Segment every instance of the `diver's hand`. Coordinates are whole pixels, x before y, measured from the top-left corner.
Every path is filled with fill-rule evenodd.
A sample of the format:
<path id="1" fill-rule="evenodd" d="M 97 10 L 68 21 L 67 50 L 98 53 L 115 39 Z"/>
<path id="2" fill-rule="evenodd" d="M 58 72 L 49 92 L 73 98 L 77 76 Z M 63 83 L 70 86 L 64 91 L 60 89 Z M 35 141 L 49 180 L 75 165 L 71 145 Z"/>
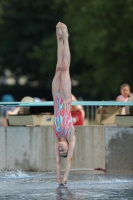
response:
<path id="1" fill-rule="evenodd" d="M 62 180 L 62 184 L 65 185 L 67 184 L 67 178 L 65 176 Z"/>
<path id="2" fill-rule="evenodd" d="M 59 184 L 62 184 L 62 182 L 61 178 L 58 178 L 57 180 Z"/>

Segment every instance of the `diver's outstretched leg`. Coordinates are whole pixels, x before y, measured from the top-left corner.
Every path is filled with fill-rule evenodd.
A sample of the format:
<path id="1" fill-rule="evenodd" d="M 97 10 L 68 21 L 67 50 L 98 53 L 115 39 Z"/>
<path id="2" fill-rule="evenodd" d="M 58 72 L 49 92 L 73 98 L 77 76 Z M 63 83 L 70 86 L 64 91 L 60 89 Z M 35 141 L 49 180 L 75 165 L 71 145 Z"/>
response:
<path id="1" fill-rule="evenodd" d="M 63 61 L 63 41 L 62 32 L 60 28 L 60 23 L 61 25 L 60 21 L 56 26 L 56 30 L 57 42 L 57 61 L 55 75 L 53 79 L 52 86 L 52 90 L 53 98 L 55 97 L 56 93 L 60 90 L 61 80 L 61 73 Z"/>
<path id="2" fill-rule="evenodd" d="M 63 41 L 64 45 L 63 56 L 62 68 L 61 77 L 61 84 L 60 89 L 62 97 L 65 101 L 70 101 L 71 95 L 71 81 L 69 72 L 70 60 L 70 52 L 68 38 L 68 33 L 67 26 L 65 24 L 61 23 L 60 26 L 60 28 L 62 32 Z"/>

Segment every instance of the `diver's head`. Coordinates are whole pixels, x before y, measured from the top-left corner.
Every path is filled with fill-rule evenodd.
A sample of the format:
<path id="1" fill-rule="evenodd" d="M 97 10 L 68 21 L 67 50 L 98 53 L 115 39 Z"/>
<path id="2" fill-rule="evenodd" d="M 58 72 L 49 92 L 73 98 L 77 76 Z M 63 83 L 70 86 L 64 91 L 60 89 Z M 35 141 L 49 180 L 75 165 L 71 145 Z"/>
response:
<path id="1" fill-rule="evenodd" d="M 65 138 L 61 138 L 60 143 L 59 141 L 58 147 L 59 155 L 62 157 L 67 157 L 68 149 L 69 145 L 67 140 Z"/>

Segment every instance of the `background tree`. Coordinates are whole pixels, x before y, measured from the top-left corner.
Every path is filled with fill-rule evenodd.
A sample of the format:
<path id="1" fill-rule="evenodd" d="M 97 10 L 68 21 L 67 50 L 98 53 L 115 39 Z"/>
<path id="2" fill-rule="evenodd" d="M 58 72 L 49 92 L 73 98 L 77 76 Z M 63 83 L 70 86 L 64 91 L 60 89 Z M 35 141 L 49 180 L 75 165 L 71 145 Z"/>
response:
<path id="1" fill-rule="evenodd" d="M 132 75 L 133 73 L 133 59 L 132 55 L 133 45 L 132 27 L 133 21 L 133 1 L 131 0 L 123 1 L 117 0 L 91 0 L 87 1 L 83 0 L 72 1 L 68 0 L 60 1 L 62 0 L 37 0 L 39 1 L 25 0 L 19 2 L 16 0 L 0 0 L 0 22 L 1 26 L 0 31 L 0 62 L 1 70 L 6 68 L 10 69 L 17 82 L 22 75 L 27 76 L 27 85 L 30 85 L 30 81 L 39 81 L 39 87 L 43 87 L 51 91 L 51 83 L 54 72 L 56 61 L 56 47 L 55 26 L 58 21 L 61 21 L 67 24 L 69 28 L 72 59 L 71 66 L 71 75 L 73 80 L 77 80 L 79 83 L 78 87 L 73 87 L 73 92 L 78 95 L 82 96 L 88 100 L 93 99 L 106 100 L 114 99 L 116 95 L 118 95 L 120 85 L 127 82 L 133 87 Z"/>
<path id="2" fill-rule="evenodd" d="M 132 54 L 133 50 L 133 36 L 132 32 L 133 14 L 133 0 L 124 1 L 118 0 L 119 1 L 111 0 L 112 1 L 104 0 L 76 1 L 76 3 L 73 1 L 67 0 L 67 5 L 64 16 L 65 16 L 65 22 L 67 22 L 69 26 L 71 31 L 73 54 L 73 63 L 74 77 L 80 81 L 80 88 L 84 93 L 88 94 L 90 98 L 111 99 L 115 97 L 118 94 L 120 85 L 126 82 L 130 84 L 133 88 L 132 73 L 133 75 L 133 58 Z"/>
<path id="3" fill-rule="evenodd" d="M 7 0 L 1 2 L 1 6 L 3 11 L 1 18 L 2 22 L 1 21 L 0 36 L 0 64 L 5 68 L 11 69 L 13 75 L 18 83 L 19 76 L 25 75 L 28 77 L 28 81 L 33 80 L 40 80 L 40 84 L 42 83 L 42 79 L 49 78 L 48 68 L 53 60 L 54 50 L 53 46 L 56 41 L 53 41 L 53 32 L 55 32 L 55 25 L 58 20 L 58 14 L 55 14 L 54 5 L 53 7 L 54 1 L 52 0 L 47 1 L 39 0 L 35 1 L 29 0 L 20 1 L 14 0 Z M 44 44 L 45 51 L 41 52 L 38 52 L 38 46 L 41 48 Z M 41 64 L 43 59 L 46 59 L 43 66 L 43 75 L 42 70 Z M 40 63 L 39 59 L 43 54 L 43 58 Z M 32 57 L 32 52 L 36 52 L 36 55 L 33 56 Z M 49 54 L 51 48 L 52 54 Z M 47 57 L 50 56 L 50 59 Z"/>

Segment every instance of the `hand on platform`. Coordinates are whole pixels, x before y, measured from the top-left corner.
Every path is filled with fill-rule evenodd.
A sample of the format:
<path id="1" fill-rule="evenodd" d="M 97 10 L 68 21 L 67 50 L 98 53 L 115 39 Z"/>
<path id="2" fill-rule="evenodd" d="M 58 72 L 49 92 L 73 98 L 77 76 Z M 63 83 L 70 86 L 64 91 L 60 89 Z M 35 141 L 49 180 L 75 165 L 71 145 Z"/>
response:
<path id="1" fill-rule="evenodd" d="M 62 184 L 65 185 L 67 184 L 67 178 L 64 177 L 62 180 Z"/>
<path id="2" fill-rule="evenodd" d="M 61 178 L 57 178 L 59 179 L 57 180 L 59 184 L 62 184 L 62 179 Z"/>

